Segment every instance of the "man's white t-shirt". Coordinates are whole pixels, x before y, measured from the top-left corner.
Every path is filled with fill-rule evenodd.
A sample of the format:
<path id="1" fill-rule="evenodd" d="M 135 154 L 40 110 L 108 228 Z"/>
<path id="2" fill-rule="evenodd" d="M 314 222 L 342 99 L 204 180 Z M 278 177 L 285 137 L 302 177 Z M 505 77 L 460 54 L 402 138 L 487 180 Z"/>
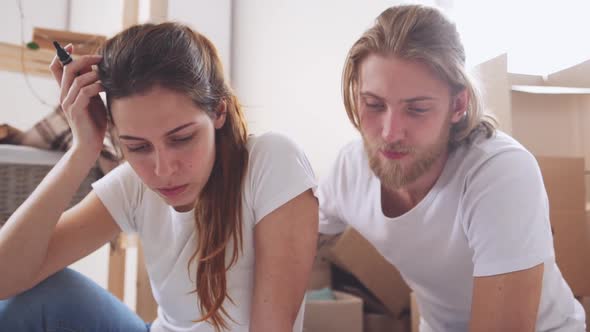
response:
<path id="1" fill-rule="evenodd" d="M 327 234 L 341 233 L 348 224 L 369 240 L 388 261 L 396 266 L 405 280 L 415 293 L 422 317 L 421 331 L 468 331 L 474 277 L 496 275 L 526 269 L 545 262 L 541 300 L 538 314 L 537 331 L 584 331 L 584 313 L 561 274 L 556 264 L 549 218 L 548 201 L 541 174 L 535 159 L 524 147 L 504 133 L 498 132 L 491 138 L 479 137 L 472 145 L 460 147 L 451 153 L 440 177 L 424 199 L 408 212 L 396 218 L 388 218 L 383 213 L 381 202 L 381 184 L 370 168 L 362 140 L 353 142 L 342 149 L 330 174 L 320 181 L 317 194 L 320 204 L 320 232 Z"/>
<path id="2" fill-rule="evenodd" d="M 144 185 L 129 164 L 125 163 L 109 173 L 105 177 L 93 184 L 94 190 L 124 233 L 137 233 L 143 246 L 146 266 L 155 299 L 158 304 L 158 317 L 153 323 L 150 331 L 198 332 L 215 331 L 207 322 L 196 323 L 192 322 L 201 317 L 194 282 L 197 264 L 191 264 L 188 271 L 188 263 L 195 251 L 197 239 L 193 212 L 178 212 L 162 200 L 159 196 Z M 242 192 L 242 223 L 243 253 L 227 274 L 227 290 L 234 303 L 225 300 L 224 307 L 235 323 L 228 320 L 230 331 L 248 331 L 253 293 L 255 257 L 253 235 L 254 228 L 259 221 L 271 212 L 305 191 L 316 187 L 316 180 L 312 169 L 303 151 L 289 139 L 276 133 L 268 133 L 257 137 L 251 136 L 248 140 L 249 161 Z M 302 332 L 303 306 L 299 312 L 293 331 Z M 233 251 L 231 247 L 226 252 L 228 258 Z"/>

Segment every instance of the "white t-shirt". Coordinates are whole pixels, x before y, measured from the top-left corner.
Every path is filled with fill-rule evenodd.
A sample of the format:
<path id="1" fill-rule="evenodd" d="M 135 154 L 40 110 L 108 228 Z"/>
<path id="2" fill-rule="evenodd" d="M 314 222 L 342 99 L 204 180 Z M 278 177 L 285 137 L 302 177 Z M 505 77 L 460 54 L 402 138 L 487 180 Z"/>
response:
<path id="1" fill-rule="evenodd" d="M 320 204 L 320 233 L 332 234 L 342 232 L 348 224 L 368 239 L 389 262 L 396 266 L 405 280 L 415 293 L 422 317 L 422 331 L 468 331 L 472 295 L 473 277 L 496 275 L 530 268 L 541 263 L 545 263 L 542 293 L 537 322 L 537 331 L 584 331 L 584 313 L 561 274 L 556 264 L 549 220 L 548 201 L 541 174 L 535 159 L 524 147 L 504 133 L 498 132 L 491 139 L 480 137 L 470 146 L 463 146 L 451 153 L 442 173 L 431 190 L 413 209 L 396 218 L 388 218 L 382 213 L 380 181 L 370 169 L 362 141 L 358 140 L 343 148 L 330 174 L 321 180 L 317 193 Z"/>
<path id="2" fill-rule="evenodd" d="M 190 293 L 196 289 L 195 278 L 196 264 L 191 264 L 190 273 L 187 266 L 196 249 L 197 238 L 195 229 L 193 211 L 181 213 L 165 203 L 159 196 L 144 185 L 129 164 L 125 163 L 92 185 L 95 191 L 121 229 L 127 233 L 137 233 L 143 245 L 146 266 L 155 299 L 158 304 L 158 316 L 151 327 L 151 331 L 198 332 L 215 331 L 208 322 L 192 323 L 201 317 L 196 293 Z M 251 136 L 248 140 L 249 161 L 244 183 L 242 199 L 243 243 L 243 254 L 227 273 L 228 292 L 234 303 L 227 301 L 223 305 L 235 323 L 228 320 L 231 331 L 248 331 L 254 282 L 254 252 L 253 229 L 260 220 L 274 210 L 308 189 L 315 189 L 316 183 L 313 171 L 303 151 L 290 140 L 276 133 L 268 133 L 257 137 Z M 303 309 L 300 309 L 293 331 L 302 332 Z M 234 250 L 230 247 L 227 251 L 228 258 Z"/>

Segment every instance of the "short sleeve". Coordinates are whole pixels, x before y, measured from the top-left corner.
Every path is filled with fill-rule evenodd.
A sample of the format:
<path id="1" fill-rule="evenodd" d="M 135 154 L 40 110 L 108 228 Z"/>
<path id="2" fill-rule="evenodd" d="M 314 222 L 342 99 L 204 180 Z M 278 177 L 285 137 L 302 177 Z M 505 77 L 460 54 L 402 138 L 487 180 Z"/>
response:
<path id="1" fill-rule="evenodd" d="M 138 230 L 135 216 L 142 197 L 142 184 L 140 180 L 128 163 L 124 163 L 105 175 L 104 177 L 92 184 L 94 191 L 105 206 L 115 221 L 124 233 L 136 233 Z"/>
<path id="2" fill-rule="evenodd" d="M 320 179 L 318 189 L 316 192 L 320 207 L 319 222 L 319 232 L 323 234 L 337 234 L 341 233 L 346 229 L 347 225 L 341 213 L 344 207 L 342 205 L 344 200 L 342 196 L 344 192 L 342 186 L 342 182 L 351 174 L 346 174 L 345 155 L 349 149 L 345 148 L 340 152 L 328 174 Z"/>
<path id="3" fill-rule="evenodd" d="M 268 133 L 254 138 L 250 148 L 248 185 L 251 197 L 254 220 L 256 224 L 267 215 L 297 196 L 309 189 L 315 190 L 317 186 L 313 170 L 303 150 L 287 137 L 276 133 Z"/>
<path id="4" fill-rule="evenodd" d="M 464 229 L 467 235 L 469 245 L 473 251 L 474 276 L 488 276 L 527 269 L 542 263 L 554 257 L 553 240 L 550 226 L 548 201 L 540 170 L 534 157 L 527 150 L 515 149 L 498 153 L 480 165 L 466 180 L 464 200 Z"/>

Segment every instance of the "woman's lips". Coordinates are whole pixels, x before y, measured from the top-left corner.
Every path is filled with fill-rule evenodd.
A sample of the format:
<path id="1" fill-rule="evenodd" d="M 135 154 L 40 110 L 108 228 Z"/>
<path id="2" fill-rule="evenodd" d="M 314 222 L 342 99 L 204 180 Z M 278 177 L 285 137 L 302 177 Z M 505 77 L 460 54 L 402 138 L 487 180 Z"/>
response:
<path id="1" fill-rule="evenodd" d="M 397 160 L 401 159 L 407 155 L 408 155 L 408 152 L 401 152 L 395 151 L 381 150 L 381 154 L 386 158 L 388 159 Z"/>
<path id="2" fill-rule="evenodd" d="M 188 186 L 188 184 L 184 184 L 186 185 L 177 186 L 175 187 L 161 188 L 157 190 L 163 195 L 168 198 L 173 198 L 179 195 L 185 191 Z"/>

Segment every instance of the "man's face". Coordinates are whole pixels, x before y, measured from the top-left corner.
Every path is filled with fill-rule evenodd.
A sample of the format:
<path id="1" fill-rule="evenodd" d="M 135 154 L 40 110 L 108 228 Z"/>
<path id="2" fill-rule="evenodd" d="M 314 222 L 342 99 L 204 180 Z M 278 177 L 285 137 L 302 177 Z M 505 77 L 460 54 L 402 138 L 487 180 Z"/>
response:
<path id="1" fill-rule="evenodd" d="M 361 132 L 372 169 L 385 187 L 395 190 L 412 183 L 430 171 L 433 164 L 442 157 L 446 157 L 451 125 L 459 121 L 463 115 L 466 107 L 467 95 L 465 91 L 453 96 L 448 85 L 437 77 L 426 64 L 414 61 L 403 60 L 393 56 L 383 56 L 372 54 L 362 61 L 359 70 L 359 84 L 357 98 Z"/>

